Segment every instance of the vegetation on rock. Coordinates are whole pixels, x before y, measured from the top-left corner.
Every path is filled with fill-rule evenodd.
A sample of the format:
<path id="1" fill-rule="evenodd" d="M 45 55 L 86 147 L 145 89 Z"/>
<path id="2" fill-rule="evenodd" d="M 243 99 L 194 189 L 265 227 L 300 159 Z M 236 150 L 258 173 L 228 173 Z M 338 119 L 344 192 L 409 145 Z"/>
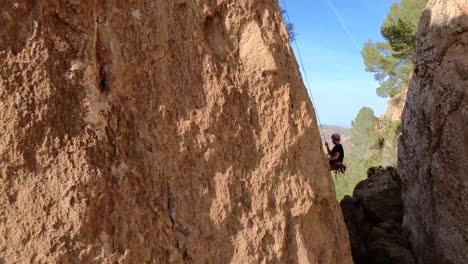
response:
<path id="1" fill-rule="evenodd" d="M 288 34 L 290 44 L 291 43 L 295 41 L 297 36 L 297 32 L 295 30 L 295 26 L 290 20 L 287 13 L 286 9 L 282 8 L 280 9 L 283 20 L 285 23 L 285 27 Z"/>

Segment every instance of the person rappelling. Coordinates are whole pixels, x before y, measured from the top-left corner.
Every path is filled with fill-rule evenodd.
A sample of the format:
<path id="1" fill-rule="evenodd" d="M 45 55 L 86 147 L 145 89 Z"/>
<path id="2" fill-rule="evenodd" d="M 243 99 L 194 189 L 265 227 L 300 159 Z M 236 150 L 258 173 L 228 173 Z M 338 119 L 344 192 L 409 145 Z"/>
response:
<path id="1" fill-rule="evenodd" d="M 327 149 L 327 151 L 329 155 L 329 161 L 330 169 L 331 171 L 335 171 L 340 173 L 344 173 L 346 171 L 346 167 L 343 163 L 344 157 L 344 150 L 342 145 L 341 144 L 341 136 L 336 133 L 331 136 L 332 141 L 334 145 L 333 149 L 330 150 L 328 142 L 324 142 Z"/>

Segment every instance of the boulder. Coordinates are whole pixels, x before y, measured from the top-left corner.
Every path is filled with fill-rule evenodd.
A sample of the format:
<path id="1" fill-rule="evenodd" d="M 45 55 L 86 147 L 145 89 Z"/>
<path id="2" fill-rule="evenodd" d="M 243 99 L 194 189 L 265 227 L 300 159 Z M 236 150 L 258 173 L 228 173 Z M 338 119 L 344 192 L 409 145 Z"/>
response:
<path id="1" fill-rule="evenodd" d="M 402 219 L 403 213 L 401 195 L 401 182 L 397 171 L 390 167 L 386 169 L 380 168 L 370 168 L 368 171 L 368 178 L 360 182 L 356 187 L 353 193 L 353 197 L 347 195 L 340 203 L 349 233 L 353 259 L 356 264 L 414 264 L 414 259 L 410 247 L 402 228 Z"/>

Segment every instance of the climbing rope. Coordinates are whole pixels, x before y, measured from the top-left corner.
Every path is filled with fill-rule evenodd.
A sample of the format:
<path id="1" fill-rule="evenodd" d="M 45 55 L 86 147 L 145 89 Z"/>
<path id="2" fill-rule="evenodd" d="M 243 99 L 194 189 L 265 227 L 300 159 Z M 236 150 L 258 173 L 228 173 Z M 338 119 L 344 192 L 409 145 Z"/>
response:
<path id="1" fill-rule="evenodd" d="M 323 130 L 322 131 L 322 126 L 321 122 L 315 102 L 311 91 L 309 82 L 308 78 L 304 65 L 298 44 L 296 38 L 294 38 L 293 41 L 294 42 L 299 59 L 302 70 L 303 75 L 307 85 L 306 88 L 310 99 L 315 111 L 316 118 L 319 124 L 319 128 L 324 141 L 326 141 Z M 287 7 L 285 0 L 282 0 L 285 14 L 288 21 L 286 22 L 291 23 L 291 19 L 290 19 Z"/>

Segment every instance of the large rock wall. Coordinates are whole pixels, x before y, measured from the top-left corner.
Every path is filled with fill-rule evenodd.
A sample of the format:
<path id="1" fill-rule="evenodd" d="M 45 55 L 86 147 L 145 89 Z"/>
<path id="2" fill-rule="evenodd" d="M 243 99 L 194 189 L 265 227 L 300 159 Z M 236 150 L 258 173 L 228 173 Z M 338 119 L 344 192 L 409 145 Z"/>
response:
<path id="1" fill-rule="evenodd" d="M 351 263 L 347 232 L 335 197 L 333 183 L 321 150 L 321 142 L 312 108 L 286 35 L 276 1 L 232 0 L 74 1 L 42 1 L 0 1 L 0 263 L 338 263 Z"/>
<path id="2" fill-rule="evenodd" d="M 402 193 L 405 210 L 403 224 L 408 231 L 415 255 L 419 258 L 419 263 L 465 263 L 468 258 L 468 102 L 468 0 L 432 0 L 423 15 L 420 25 L 414 61 L 415 69 L 403 115 L 403 132 L 399 146 L 399 164 L 403 181 L 403 189 Z"/>

